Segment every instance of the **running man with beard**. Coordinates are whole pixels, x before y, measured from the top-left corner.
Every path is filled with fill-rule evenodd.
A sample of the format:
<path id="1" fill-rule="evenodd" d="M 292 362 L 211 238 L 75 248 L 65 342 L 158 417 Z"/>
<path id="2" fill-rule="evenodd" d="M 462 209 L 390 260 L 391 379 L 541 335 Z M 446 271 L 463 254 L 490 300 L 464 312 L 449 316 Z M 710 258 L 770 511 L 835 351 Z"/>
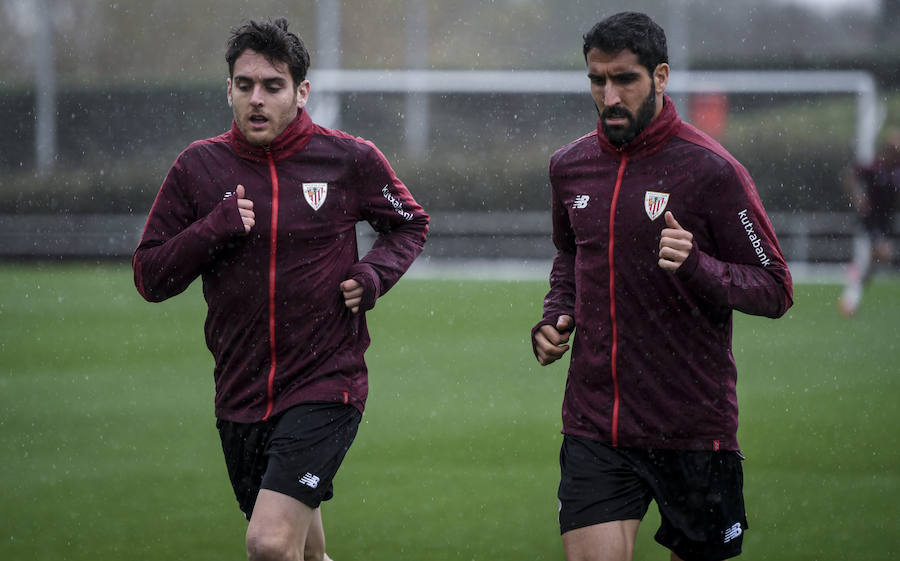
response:
<path id="1" fill-rule="evenodd" d="M 542 319 L 532 330 L 533 351 L 542 366 L 563 358 L 575 333 L 562 411 L 563 437 L 560 455 L 559 522 L 567 560 L 631 560 L 639 524 L 654 499 L 663 519 L 655 538 L 678 560 L 714 560 L 738 556 L 747 525 L 742 492 L 742 458 L 737 439 L 736 367 L 731 348 L 733 311 L 778 318 L 793 304 L 792 279 L 749 172 L 713 139 L 681 120 L 665 91 L 670 72 L 664 31 L 645 14 L 619 13 L 595 25 L 583 38 L 591 94 L 600 115 L 596 130 L 556 151 L 551 160 L 553 241 L 557 249 Z"/>

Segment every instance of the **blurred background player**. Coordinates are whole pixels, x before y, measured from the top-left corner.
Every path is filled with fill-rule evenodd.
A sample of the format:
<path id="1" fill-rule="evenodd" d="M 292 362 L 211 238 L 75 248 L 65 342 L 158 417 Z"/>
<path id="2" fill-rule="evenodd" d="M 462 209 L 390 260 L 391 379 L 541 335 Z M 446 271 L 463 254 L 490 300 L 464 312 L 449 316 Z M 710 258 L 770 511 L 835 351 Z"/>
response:
<path id="1" fill-rule="evenodd" d="M 900 127 L 890 127 L 885 131 L 883 147 L 872 163 L 864 166 L 858 166 L 846 173 L 844 184 L 853 206 L 860 218 L 858 231 L 854 239 L 853 260 L 848 268 L 845 286 L 839 302 L 839 311 L 848 318 L 856 313 L 860 305 L 864 289 L 870 280 L 876 264 L 890 262 L 894 254 L 891 240 L 900 186 Z"/>

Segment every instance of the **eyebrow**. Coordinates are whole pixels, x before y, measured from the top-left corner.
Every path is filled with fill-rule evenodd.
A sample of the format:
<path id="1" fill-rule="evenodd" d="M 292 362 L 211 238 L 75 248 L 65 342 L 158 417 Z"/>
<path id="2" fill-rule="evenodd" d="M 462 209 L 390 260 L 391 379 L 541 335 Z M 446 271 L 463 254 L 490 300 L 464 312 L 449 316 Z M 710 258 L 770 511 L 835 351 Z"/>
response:
<path id="1" fill-rule="evenodd" d="M 640 76 L 640 72 L 636 71 L 624 71 L 620 72 L 616 72 L 609 75 L 611 79 L 616 80 L 627 80 L 636 78 Z M 592 81 L 601 79 L 605 80 L 607 75 L 600 75 L 588 72 L 587 77 Z"/>
<path id="2" fill-rule="evenodd" d="M 265 78 L 261 80 L 264 85 L 273 84 L 287 84 L 287 79 L 279 76 L 275 77 Z M 256 81 L 248 76 L 238 75 L 233 78 L 233 82 L 248 82 L 252 83 Z"/>

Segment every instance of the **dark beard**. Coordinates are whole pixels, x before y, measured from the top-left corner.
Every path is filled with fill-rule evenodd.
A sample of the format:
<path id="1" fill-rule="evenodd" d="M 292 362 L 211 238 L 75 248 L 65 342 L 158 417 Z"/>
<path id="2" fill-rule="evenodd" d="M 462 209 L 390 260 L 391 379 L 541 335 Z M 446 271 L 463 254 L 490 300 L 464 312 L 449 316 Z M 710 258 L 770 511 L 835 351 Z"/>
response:
<path id="1" fill-rule="evenodd" d="M 651 85 L 650 92 L 639 108 L 636 116 L 623 107 L 615 106 L 605 108 L 600 115 L 601 129 L 609 141 L 615 146 L 620 148 L 638 136 L 650 123 L 653 119 L 656 107 L 655 80 Z M 605 123 L 608 117 L 625 117 L 628 121 L 628 125 L 623 127 L 610 127 Z"/>

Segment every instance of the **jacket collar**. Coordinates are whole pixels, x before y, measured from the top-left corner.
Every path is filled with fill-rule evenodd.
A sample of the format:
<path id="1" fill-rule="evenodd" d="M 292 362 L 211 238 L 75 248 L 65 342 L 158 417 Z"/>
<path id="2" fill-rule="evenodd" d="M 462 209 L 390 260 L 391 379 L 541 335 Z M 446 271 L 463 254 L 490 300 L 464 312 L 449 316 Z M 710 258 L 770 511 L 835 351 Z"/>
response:
<path id="1" fill-rule="evenodd" d="M 266 161 L 270 153 L 276 161 L 287 158 L 303 149 L 311 139 L 315 125 L 306 111 L 299 108 L 296 118 L 288 125 L 284 131 L 267 146 L 262 146 L 251 144 L 237 127 L 236 121 L 233 121 L 231 131 L 227 134 L 230 145 L 240 157 L 256 161 Z"/>
<path id="2" fill-rule="evenodd" d="M 617 147 L 610 142 L 603 132 L 599 117 L 597 123 L 597 139 L 602 150 L 607 153 L 618 157 L 626 154 L 630 160 L 651 155 L 662 148 L 679 130 L 681 122 L 671 98 L 663 93 L 663 107 L 659 115 L 636 137 L 621 148 Z"/>

